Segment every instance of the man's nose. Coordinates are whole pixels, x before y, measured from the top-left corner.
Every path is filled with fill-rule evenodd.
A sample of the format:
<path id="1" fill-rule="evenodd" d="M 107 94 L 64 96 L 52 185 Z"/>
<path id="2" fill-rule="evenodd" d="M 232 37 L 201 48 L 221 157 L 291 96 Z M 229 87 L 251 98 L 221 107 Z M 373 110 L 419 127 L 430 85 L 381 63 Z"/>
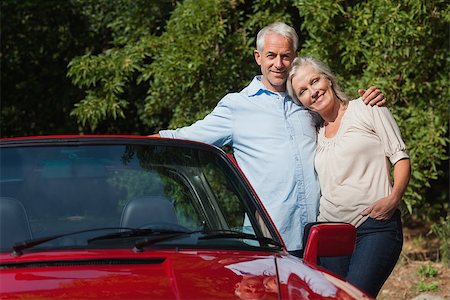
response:
<path id="1" fill-rule="evenodd" d="M 275 60 L 274 64 L 276 68 L 280 69 L 283 68 L 283 65 L 281 56 L 277 56 L 275 59 Z"/>

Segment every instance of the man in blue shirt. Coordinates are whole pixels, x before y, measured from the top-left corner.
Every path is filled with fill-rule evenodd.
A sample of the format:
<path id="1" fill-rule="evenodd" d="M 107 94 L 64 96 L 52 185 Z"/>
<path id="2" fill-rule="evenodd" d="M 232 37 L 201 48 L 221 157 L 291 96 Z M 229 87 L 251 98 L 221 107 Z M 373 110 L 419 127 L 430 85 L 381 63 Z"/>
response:
<path id="1" fill-rule="evenodd" d="M 261 66 L 262 75 L 256 76 L 250 84 L 240 92 L 227 94 L 205 118 L 196 122 L 190 126 L 173 130 L 163 130 L 158 133 L 161 137 L 193 140 L 211 144 L 221 147 L 227 145 L 232 146 L 236 160 L 261 200 L 283 238 L 289 252 L 301 257 L 303 228 L 307 223 L 316 221 L 320 194 L 319 182 L 314 169 L 314 157 L 316 145 L 316 120 L 311 112 L 294 103 L 286 91 L 286 82 L 291 64 L 297 54 L 298 37 L 294 29 L 286 24 L 277 22 L 266 26 L 257 35 L 257 48 L 254 52 L 255 61 Z M 367 102 L 384 103 L 384 96 L 372 86 L 363 96 Z"/>

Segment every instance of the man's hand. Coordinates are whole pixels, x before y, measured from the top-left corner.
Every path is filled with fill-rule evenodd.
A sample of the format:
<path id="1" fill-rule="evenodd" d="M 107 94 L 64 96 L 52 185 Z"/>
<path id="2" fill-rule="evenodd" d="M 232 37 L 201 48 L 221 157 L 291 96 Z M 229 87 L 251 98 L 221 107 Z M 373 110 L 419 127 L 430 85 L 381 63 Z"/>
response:
<path id="1" fill-rule="evenodd" d="M 373 106 L 376 104 L 378 106 L 383 106 L 387 103 L 386 102 L 385 98 L 381 91 L 374 86 L 371 86 L 370 88 L 366 90 L 360 89 L 359 88 L 358 93 L 363 99 L 364 103 Z"/>

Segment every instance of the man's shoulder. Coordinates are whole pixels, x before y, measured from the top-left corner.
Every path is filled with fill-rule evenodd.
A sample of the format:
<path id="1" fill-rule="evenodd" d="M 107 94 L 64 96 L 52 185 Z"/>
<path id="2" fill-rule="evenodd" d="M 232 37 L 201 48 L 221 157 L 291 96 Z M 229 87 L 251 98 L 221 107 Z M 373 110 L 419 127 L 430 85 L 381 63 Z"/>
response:
<path id="1" fill-rule="evenodd" d="M 243 99 L 244 100 L 249 100 L 257 91 L 255 93 L 255 87 L 252 80 L 252 83 L 251 83 L 239 91 L 227 93 L 222 99 L 221 102 L 230 103 L 241 103 Z"/>
<path id="2" fill-rule="evenodd" d="M 260 90 L 265 89 L 265 88 L 261 81 L 261 75 L 256 75 L 249 84 L 239 92 L 242 96 L 247 97 L 253 96 L 259 92 Z"/>
<path id="3" fill-rule="evenodd" d="M 241 102 L 243 99 L 247 98 L 245 94 L 241 91 L 239 92 L 232 92 L 228 93 L 221 99 L 220 103 L 226 103 L 230 104 L 237 103 Z"/>

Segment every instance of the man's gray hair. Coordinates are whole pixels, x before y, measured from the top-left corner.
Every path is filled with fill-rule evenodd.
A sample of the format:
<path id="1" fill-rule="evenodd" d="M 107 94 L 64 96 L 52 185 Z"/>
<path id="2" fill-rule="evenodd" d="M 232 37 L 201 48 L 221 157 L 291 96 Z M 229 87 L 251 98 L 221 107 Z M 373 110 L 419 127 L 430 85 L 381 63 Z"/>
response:
<path id="1" fill-rule="evenodd" d="M 298 36 L 294 28 L 282 22 L 276 22 L 271 24 L 270 24 L 265 27 L 259 31 L 257 35 L 256 46 L 257 50 L 261 52 L 263 51 L 264 44 L 266 35 L 271 32 L 279 34 L 293 42 L 294 51 L 296 52 L 298 48 Z"/>

